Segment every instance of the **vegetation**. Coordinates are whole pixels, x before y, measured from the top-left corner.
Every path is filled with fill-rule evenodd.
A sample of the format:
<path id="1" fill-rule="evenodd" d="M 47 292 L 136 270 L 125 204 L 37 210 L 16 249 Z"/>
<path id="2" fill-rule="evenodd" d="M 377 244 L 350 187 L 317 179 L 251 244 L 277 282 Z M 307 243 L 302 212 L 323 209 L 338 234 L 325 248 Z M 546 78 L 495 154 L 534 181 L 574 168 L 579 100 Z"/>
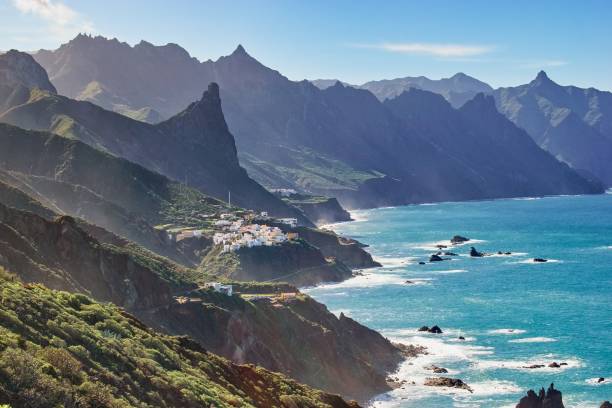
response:
<path id="1" fill-rule="evenodd" d="M 251 365 L 237 366 L 220 357 L 207 352 L 189 338 L 165 336 L 151 331 L 134 318 L 115 306 L 97 303 L 84 295 L 53 291 L 39 285 L 24 285 L 14 276 L 0 268 L 0 404 L 28 407 L 246 407 L 254 406 L 303 407 L 343 407 L 349 405 L 339 398 L 294 382 L 282 376 Z"/>

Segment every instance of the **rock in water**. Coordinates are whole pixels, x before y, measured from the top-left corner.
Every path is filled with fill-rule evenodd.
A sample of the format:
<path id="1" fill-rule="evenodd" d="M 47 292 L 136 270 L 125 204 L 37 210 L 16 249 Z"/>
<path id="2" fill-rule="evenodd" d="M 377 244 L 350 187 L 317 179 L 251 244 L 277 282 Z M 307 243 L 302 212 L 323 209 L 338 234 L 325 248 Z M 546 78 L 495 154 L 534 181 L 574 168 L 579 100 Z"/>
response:
<path id="1" fill-rule="evenodd" d="M 597 383 L 601 383 L 605 381 L 605 378 L 604 377 L 600 377 L 597 382 Z"/>
<path id="2" fill-rule="evenodd" d="M 442 334 L 442 331 L 439 326 L 435 325 L 428 330 L 428 332 L 436 334 Z"/>
<path id="3" fill-rule="evenodd" d="M 424 385 L 429 386 L 445 387 L 456 388 L 464 389 L 470 392 L 474 391 L 465 383 L 460 379 L 456 379 L 444 377 L 438 377 L 436 378 L 427 378 L 424 383 Z"/>
<path id="4" fill-rule="evenodd" d="M 554 384 L 551 384 L 546 392 L 543 387 L 537 395 L 533 390 L 529 390 L 526 397 L 525 395 L 516 406 L 516 408 L 564 408 L 562 400 L 562 395 L 560 391 L 554 389 Z"/>
<path id="5" fill-rule="evenodd" d="M 601 404 L 600 408 L 612 408 L 612 404 L 608 401 L 606 401 Z"/>
<path id="6" fill-rule="evenodd" d="M 460 235 L 456 235 L 452 237 L 450 241 L 452 245 L 453 244 L 456 245 L 456 244 L 460 244 L 466 242 L 470 240 L 469 238 Z"/>
<path id="7" fill-rule="evenodd" d="M 475 247 L 471 247 L 470 252 L 470 256 L 473 257 L 483 257 L 484 255 L 483 253 L 476 250 Z"/>
<path id="8" fill-rule="evenodd" d="M 549 260 L 542 258 L 535 258 L 534 257 L 533 262 L 542 263 L 546 262 Z"/>
<path id="9" fill-rule="evenodd" d="M 430 330 L 428 326 L 423 326 L 419 328 L 418 331 L 421 332 L 426 332 Z"/>
<path id="10" fill-rule="evenodd" d="M 436 254 L 430 255 L 429 262 L 436 262 L 443 261 L 444 259 L 438 255 Z"/>

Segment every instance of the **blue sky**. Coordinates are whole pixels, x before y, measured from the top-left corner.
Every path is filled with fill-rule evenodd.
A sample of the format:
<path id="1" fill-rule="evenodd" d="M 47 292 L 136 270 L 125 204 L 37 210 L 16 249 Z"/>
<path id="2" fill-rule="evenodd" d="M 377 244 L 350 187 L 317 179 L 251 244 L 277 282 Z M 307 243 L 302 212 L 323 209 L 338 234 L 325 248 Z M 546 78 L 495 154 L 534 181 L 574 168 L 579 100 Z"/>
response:
<path id="1" fill-rule="evenodd" d="M 148 1 L 0 0 L 0 50 L 55 48 L 81 31 L 120 39 L 132 44 L 144 39 L 155 44 L 178 43 L 200 60 L 215 59 L 230 52 L 240 43 L 257 59 L 292 79 L 338 78 L 354 84 L 376 79 L 423 75 L 433 78 L 448 77 L 457 72 L 465 72 L 495 86 L 510 86 L 528 82 L 543 68 L 558 83 L 612 90 L 612 1 L 602 0 L 564 1 L 491 1 L 330 1 L 307 0 L 247 1 Z"/>

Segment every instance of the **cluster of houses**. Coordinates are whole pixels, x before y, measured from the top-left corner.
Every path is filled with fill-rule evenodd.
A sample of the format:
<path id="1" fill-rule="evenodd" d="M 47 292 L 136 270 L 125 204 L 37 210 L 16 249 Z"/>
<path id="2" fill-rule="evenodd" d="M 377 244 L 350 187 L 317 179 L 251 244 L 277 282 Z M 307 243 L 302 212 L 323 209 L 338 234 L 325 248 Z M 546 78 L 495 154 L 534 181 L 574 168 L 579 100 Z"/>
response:
<path id="1" fill-rule="evenodd" d="M 214 234 L 213 239 L 214 244 L 223 246 L 222 252 L 234 252 L 242 248 L 250 248 L 260 246 L 271 246 L 281 244 L 285 242 L 297 239 L 298 235 L 295 233 L 284 233 L 277 227 L 273 227 L 265 225 L 255 224 L 243 225 L 237 221 L 228 226 L 225 232 L 219 232 Z"/>

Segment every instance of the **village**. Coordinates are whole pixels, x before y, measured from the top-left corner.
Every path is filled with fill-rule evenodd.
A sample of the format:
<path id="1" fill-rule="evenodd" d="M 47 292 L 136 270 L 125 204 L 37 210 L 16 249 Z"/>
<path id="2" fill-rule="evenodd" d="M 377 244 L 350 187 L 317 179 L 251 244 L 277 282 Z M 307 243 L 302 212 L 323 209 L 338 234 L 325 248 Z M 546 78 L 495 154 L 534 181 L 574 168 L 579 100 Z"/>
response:
<path id="1" fill-rule="evenodd" d="M 292 228 L 297 226 L 297 218 L 270 218 L 267 212 L 262 212 L 257 215 L 252 212 L 247 212 L 242 215 L 238 215 L 231 213 L 221 213 L 212 223 L 212 237 L 214 245 L 221 246 L 222 253 L 234 252 L 242 248 L 251 248 L 261 246 L 269 246 L 280 245 L 286 242 L 297 240 L 298 234 L 294 232 L 283 232 L 280 227 L 267 225 L 266 222 L 273 224 L 282 224 Z M 190 238 L 199 238 L 203 236 L 210 236 L 211 230 L 184 228 L 185 229 L 167 231 L 169 240 L 177 242 Z"/>

